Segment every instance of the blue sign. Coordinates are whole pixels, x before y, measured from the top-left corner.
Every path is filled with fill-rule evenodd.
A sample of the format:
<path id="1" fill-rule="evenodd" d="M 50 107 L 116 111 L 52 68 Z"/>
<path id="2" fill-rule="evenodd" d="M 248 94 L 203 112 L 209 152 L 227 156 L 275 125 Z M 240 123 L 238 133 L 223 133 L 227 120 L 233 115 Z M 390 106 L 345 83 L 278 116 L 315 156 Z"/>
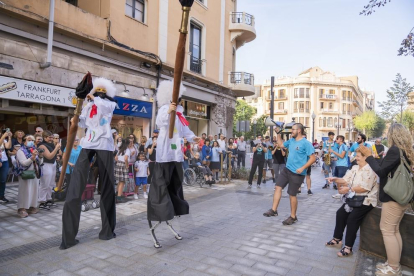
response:
<path id="1" fill-rule="evenodd" d="M 128 98 L 119 97 L 115 97 L 113 98 L 117 100 L 117 106 L 115 109 L 114 114 L 120 115 L 137 117 L 146 118 L 151 118 L 152 116 L 152 106 L 153 108 L 152 102 L 148 102 L 130 99 Z"/>

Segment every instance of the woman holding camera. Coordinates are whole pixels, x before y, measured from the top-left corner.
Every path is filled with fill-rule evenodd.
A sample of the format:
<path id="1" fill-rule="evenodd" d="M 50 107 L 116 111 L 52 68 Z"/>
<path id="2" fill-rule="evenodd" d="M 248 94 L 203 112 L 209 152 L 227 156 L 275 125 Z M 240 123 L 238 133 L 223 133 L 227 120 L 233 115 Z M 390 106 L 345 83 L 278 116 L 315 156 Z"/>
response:
<path id="1" fill-rule="evenodd" d="M 39 196 L 39 201 L 40 203 L 39 208 L 44 208 L 49 209 L 50 206 L 55 206 L 52 200 L 52 190 L 56 185 L 55 181 L 56 171 L 56 158 L 61 146 L 60 143 L 54 144 L 53 141 L 54 137 L 52 133 L 46 130 L 43 133 L 44 142 L 40 143 L 39 150 L 44 150 L 43 157 L 44 155 L 44 160 L 43 173 L 40 179 Z"/>
<path id="2" fill-rule="evenodd" d="M 6 203 L 10 202 L 5 198 L 5 190 L 6 184 L 9 168 L 8 157 L 6 151 L 6 150 L 10 149 L 12 144 L 11 139 L 12 134 L 9 129 L 5 129 L 2 134 L 0 138 L 0 153 L 1 157 L 0 166 L 0 202 Z"/>
<path id="3" fill-rule="evenodd" d="M 38 177 L 40 177 L 40 166 L 43 161 L 42 154 L 39 154 L 38 150 L 34 146 L 34 136 L 28 135 L 23 138 L 23 146 L 17 151 L 16 158 L 18 166 L 18 171 L 23 172 L 34 171 L 29 179 L 23 179 L 21 172 L 19 178 L 18 198 L 17 202 L 18 214 L 21 218 L 25 218 L 30 214 L 36 214 L 38 211 L 37 207 L 38 197 Z"/>

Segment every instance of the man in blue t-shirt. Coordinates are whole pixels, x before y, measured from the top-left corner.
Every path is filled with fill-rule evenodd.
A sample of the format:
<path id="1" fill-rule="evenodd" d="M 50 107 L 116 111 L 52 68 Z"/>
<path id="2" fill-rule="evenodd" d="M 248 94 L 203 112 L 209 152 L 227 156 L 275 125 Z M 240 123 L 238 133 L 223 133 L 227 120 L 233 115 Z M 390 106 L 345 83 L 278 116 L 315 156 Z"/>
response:
<path id="1" fill-rule="evenodd" d="M 323 143 L 323 156 L 324 158 L 323 167 L 325 179 L 327 179 L 328 178 L 330 173 L 334 175 L 336 164 L 337 159 L 335 154 L 334 153 L 334 152 L 338 152 L 338 146 L 336 142 L 334 140 L 335 135 L 333 132 L 329 132 L 328 135 L 329 139 Z M 326 180 L 326 184 L 321 188 L 324 189 L 329 188 L 329 182 L 330 181 Z M 327 156 L 330 156 L 330 163 L 329 166 L 326 162 L 327 160 Z M 336 189 L 337 189 L 335 182 L 333 186 L 335 190 Z"/>
<path id="2" fill-rule="evenodd" d="M 314 154 L 314 148 L 310 142 L 303 138 L 304 132 L 304 125 L 297 123 L 292 126 L 292 138 L 284 143 L 280 134 L 279 133 L 277 139 L 279 148 L 287 148 L 289 153 L 287 160 L 286 166 L 278 177 L 274 194 L 272 209 L 269 209 L 266 213 L 262 214 L 267 217 L 278 215 L 277 209 L 282 195 L 282 189 L 289 184 L 288 191 L 291 208 L 291 214 L 287 219 L 283 221 L 283 225 L 291 225 L 297 221 L 296 213 L 298 204 L 296 196 L 300 187 L 303 182 L 307 172 L 307 169 L 315 162 L 316 158 Z M 279 132 L 278 127 L 275 131 Z"/>
<path id="3" fill-rule="evenodd" d="M 349 155 L 351 163 L 352 166 L 357 165 L 355 158 L 356 156 L 356 149 L 362 144 L 367 147 L 367 146 L 369 147 L 370 146 L 366 143 L 366 135 L 361 133 L 359 133 L 357 137 L 357 142 L 353 144 L 348 153 L 349 153 Z"/>

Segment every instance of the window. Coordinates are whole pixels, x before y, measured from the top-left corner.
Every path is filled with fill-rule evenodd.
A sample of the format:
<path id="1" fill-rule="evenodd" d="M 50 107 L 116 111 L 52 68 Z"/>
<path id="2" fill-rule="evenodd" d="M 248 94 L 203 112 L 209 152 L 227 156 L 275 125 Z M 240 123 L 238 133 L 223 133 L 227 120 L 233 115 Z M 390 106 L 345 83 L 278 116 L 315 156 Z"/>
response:
<path id="1" fill-rule="evenodd" d="M 144 16 L 145 0 L 126 0 L 125 10 L 125 14 L 139 21 L 144 22 Z"/>
<path id="2" fill-rule="evenodd" d="M 326 127 L 327 125 L 327 121 L 325 116 L 323 119 L 323 127 Z"/>
<path id="3" fill-rule="evenodd" d="M 306 88 L 306 93 L 305 97 L 308 98 L 310 97 L 310 92 L 309 94 L 310 90 L 309 88 Z"/>
<path id="4" fill-rule="evenodd" d="M 285 98 L 286 97 L 285 94 L 285 90 L 284 89 L 280 89 L 279 92 L 279 98 Z"/>
<path id="5" fill-rule="evenodd" d="M 69 4 L 76 6 L 78 6 L 78 0 L 65 0 L 65 2 L 67 2 Z"/>
<path id="6" fill-rule="evenodd" d="M 284 110 L 284 104 L 285 103 L 281 102 L 279 103 L 278 104 L 278 109 L 280 110 Z"/>
<path id="7" fill-rule="evenodd" d="M 202 70 L 201 51 L 201 27 L 191 22 L 190 27 L 190 43 L 189 47 L 191 55 L 190 66 L 190 70 L 194 72 L 199 73 L 201 74 Z"/>
<path id="8" fill-rule="evenodd" d="M 299 120 L 299 124 L 300 122 L 303 126 L 304 124 L 304 117 L 300 117 Z"/>
<path id="9" fill-rule="evenodd" d="M 331 89 L 330 88 L 329 93 L 330 95 L 334 95 L 335 94 L 335 90 Z"/>
<path id="10" fill-rule="evenodd" d="M 346 100 L 347 96 L 347 92 L 346 91 L 342 91 L 342 96 L 343 100 Z"/>
<path id="11" fill-rule="evenodd" d="M 332 117 L 328 117 L 327 127 L 328 126 L 329 127 L 333 127 L 333 118 Z"/>
<path id="12" fill-rule="evenodd" d="M 304 102 L 306 103 L 306 107 L 307 113 L 309 111 L 310 103 L 309 101 Z"/>
<path id="13" fill-rule="evenodd" d="M 333 109 L 333 103 L 329 103 L 329 109 Z"/>
<path id="14" fill-rule="evenodd" d="M 322 111 L 324 108 L 324 102 L 320 102 L 320 107 Z"/>
<path id="15" fill-rule="evenodd" d="M 299 109 L 302 110 L 306 107 L 305 106 L 304 102 L 299 102 Z"/>
<path id="16" fill-rule="evenodd" d="M 347 108 L 347 104 L 343 104 L 343 112 L 347 113 L 346 112 Z"/>
<path id="17" fill-rule="evenodd" d="M 337 127 L 338 127 L 338 120 L 335 116 L 334 121 L 334 126 Z"/>
<path id="18" fill-rule="evenodd" d="M 305 126 L 309 126 L 309 117 L 306 117 L 305 120 Z"/>
<path id="19" fill-rule="evenodd" d="M 320 93 L 320 98 L 322 98 L 324 93 L 324 89 L 320 89 L 319 92 L 320 92 L 319 95 Z"/>
<path id="20" fill-rule="evenodd" d="M 282 122 L 284 122 L 284 117 L 279 117 L 279 121 Z"/>
<path id="21" fill-rule="evenodd" d="M 319 127 L 322 127 L 323 125 L 323 120 L 321 116 L 319 119 Z"/>

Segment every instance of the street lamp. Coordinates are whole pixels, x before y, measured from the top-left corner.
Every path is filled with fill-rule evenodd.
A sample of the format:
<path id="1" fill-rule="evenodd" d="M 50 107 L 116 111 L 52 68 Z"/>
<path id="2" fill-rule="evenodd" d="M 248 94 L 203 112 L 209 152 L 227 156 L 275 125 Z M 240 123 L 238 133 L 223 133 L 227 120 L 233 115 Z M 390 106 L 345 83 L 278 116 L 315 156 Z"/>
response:
<path id="1" fill-rule="evenodd" d="M 314 136 L 315 130 L 314 131 L 315 126 L 315 120 L 316 116 L 313 110 L 311 117 L 312 119 L 313 128 L 312 126 L 312 144 L 314 140 Z"/>
<path id="2" fill-rule="evenodd" d="M 340 115 L 338 114 L 337 129 L 337 135 L 339 135 L 339 131 L 340 123 L 339 124 L 340 120 L 345 119 L 338 116 Z"/>

